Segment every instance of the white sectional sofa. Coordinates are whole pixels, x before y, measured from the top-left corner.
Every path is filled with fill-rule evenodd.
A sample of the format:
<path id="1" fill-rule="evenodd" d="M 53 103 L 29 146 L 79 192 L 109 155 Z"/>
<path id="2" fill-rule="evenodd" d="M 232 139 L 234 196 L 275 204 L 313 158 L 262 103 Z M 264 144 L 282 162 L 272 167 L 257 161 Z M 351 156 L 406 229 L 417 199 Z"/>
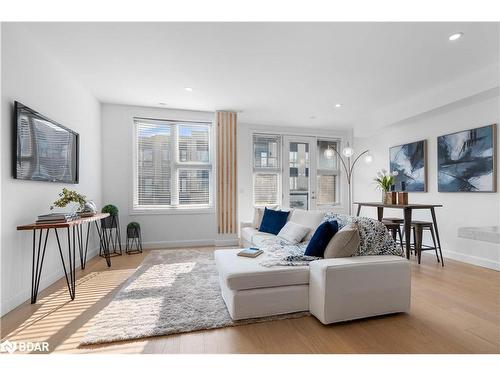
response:
<path id="1" fill-rule="evenodd" d="M 406 259 L 391 255 L 325 259 L 313 261 L 307 266 L 283 266 L 266 267 L 259 264 L 266 253 L 256 258 L 248 258 L 236 256 L 240 249 L 227 249 L 215 251 L 215 259 L 219 275 L 222 295 L 232 318 L 236 320 L 305 311 L 309 311 L 324 324 L 398 312 L 410 312 L 410 263 Z M 274 237 L 271 233 L 261 233 L 249 223 L 241 227 L 241 246 L 261 246 L 263 240 Z M 312 233 L 322 220 L 324 213 L 317 211 L 309 211 L 295 210 L 289 220 L 311 227 Z"/>

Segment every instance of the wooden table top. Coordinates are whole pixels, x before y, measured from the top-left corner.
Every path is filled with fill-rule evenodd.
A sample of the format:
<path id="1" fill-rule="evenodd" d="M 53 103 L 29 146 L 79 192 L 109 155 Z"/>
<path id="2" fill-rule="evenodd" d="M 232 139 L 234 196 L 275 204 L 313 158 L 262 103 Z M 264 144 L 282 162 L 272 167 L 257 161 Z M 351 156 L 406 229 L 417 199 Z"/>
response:
<path id="1" fill-rule="evenodd" d="M 17 230 L 34 230 L 38 229 L 67 228 L 86 223 L 95 221 L 106 218 L 106 217 L 110 216 L 109 213 L 99 213 L 88 217 L 84 217 L 67 222 L 55 223 L 47 223 L 39 224 L 35 223 L 17 226 Z"/>
<path id="2" fill-rule="evenodd" d="M 439 207 L 443 207 L 443 205 L 439 204 L 419 204 L 417 203 L 404 205 L 394 204 L 385 204 L 381 202 L 355 202 L 353 203 L 361 206 L 376 207 L 377 207 L 401 209 L 407 208 L 416 209 L 427 209 Z"/>

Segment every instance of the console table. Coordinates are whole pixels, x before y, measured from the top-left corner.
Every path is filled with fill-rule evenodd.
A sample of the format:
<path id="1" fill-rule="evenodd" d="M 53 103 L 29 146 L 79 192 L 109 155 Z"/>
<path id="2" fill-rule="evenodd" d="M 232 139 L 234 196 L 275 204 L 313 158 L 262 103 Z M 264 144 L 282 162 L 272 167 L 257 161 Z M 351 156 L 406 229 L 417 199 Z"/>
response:
<path id="1" fill-rule="evenodd" d="M 430 210 L 435 231 L 437 241 L 439 249 L 441 249 L 440 239 L 435 212 L 435 208 L 443 206 L 439 204 L 411 204 L 403 205 L 385 204 L 377 202 L 354 202 L 358 205 L 357 216 L 359 216 L 363 206 L 368 207 L 377 207 L 377 217 L 379 221 L 382 221 L 384 208 L 398 209 L 402 209 L 404 214 L 404 221 L 405 245 L 407 259 L 410 259 L 410 243 L 411 233 L 412 211 L 416 209 L 425 209 Z"/>
<path id="2" fill-rule="evenodd" d="M 109 253 L 109 243 L 101 234 L 101 230 L 98 223 L 103 219 L 110 215 L 107 213 L 99 213 L 92 216 L 80 218 L 69 222 L 57 223 L 30 224 L 17 226 L 17 230 L 21 231 L 26 230 L 33 230 L 32 255 L 32 270 L 31 303 L 36 303 L 43 264 L 49 233 L 52 229 L 54 231 L 71 300 L 74 300 L 76 289 L 76 279 L 75 275 L 76 265 L 76 247 L 78 247 L 81 265 L 81 269 L 85 269 L 90 231 L 94 222 L 100 240 L 100 247 L 103 251 L 105 255 L 107 266 L 111 267 L 111 259 Z M 68 268 L 65 262 L 58 230 L 67 230 L 68 262 Z M 84 224 L 87 224 L 86 233 L 84 236 Z M 37 231 L 39 231 L 38 240 L 37 239 Z M 44 238 L 42 247 L 42 237 Z"/>

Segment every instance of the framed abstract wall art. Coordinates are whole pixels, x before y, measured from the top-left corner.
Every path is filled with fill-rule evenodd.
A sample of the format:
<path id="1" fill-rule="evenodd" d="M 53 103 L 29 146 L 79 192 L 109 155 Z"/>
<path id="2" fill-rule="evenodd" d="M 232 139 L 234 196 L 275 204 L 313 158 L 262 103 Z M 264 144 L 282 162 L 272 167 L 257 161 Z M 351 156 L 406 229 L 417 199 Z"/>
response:
<path id="1" fill-rule="evenodd" d="M 426 140 L 419 141 L 391 147 L 389 150 L 390 160 L 390 169 L 391 173 L 398 172 L 395 178 L 395 184 L 397 189 L 401 188 L 401 183 L 405 181 L 406 190 L 410 192 L 427 192 L 427 175 L 426 171 L 427 159 L 427 144 Z"/>
<path id="2" fill-rule="evenodd" d="M 438 192 L 496 192 L 496 151 L 496 124 L 486 126 L 458 132 L 438 137 Z"/>

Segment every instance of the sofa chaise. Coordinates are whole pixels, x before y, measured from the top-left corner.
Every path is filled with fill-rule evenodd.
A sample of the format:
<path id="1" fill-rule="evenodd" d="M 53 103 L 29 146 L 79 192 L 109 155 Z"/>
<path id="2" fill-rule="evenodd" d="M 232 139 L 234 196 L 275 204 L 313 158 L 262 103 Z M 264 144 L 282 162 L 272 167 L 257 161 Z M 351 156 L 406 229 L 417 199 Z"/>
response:
<path id="1" fill-rule="evenodd" d="M 324 324 L 398 312 L 410 312 L 410 262 L 404 258 L 392 255 L 374 255 L 314 260 L 305 266 L 278 266 L 268 267 L 261 265 L 262 255 L 257 258 L 248 258 L 236 256 L 240 249 L 224 249 L 215 251 L 215 259 L 218 270 L 222 295 L 232 319 L 236 320 L 269 316 L 297 312 L 309 311 Z M 241 246 L 262 246 L 264 240 L 274 238 L 272 234 L 259 232 L 255 226 L 250 223 L 241 223 Z M 311 228 L 312 233 L 321 222 L 325 213 L 320 211 L 293 210 L 289 219 Z M 311 239 L 309 234 L 305 240 Z"/>

